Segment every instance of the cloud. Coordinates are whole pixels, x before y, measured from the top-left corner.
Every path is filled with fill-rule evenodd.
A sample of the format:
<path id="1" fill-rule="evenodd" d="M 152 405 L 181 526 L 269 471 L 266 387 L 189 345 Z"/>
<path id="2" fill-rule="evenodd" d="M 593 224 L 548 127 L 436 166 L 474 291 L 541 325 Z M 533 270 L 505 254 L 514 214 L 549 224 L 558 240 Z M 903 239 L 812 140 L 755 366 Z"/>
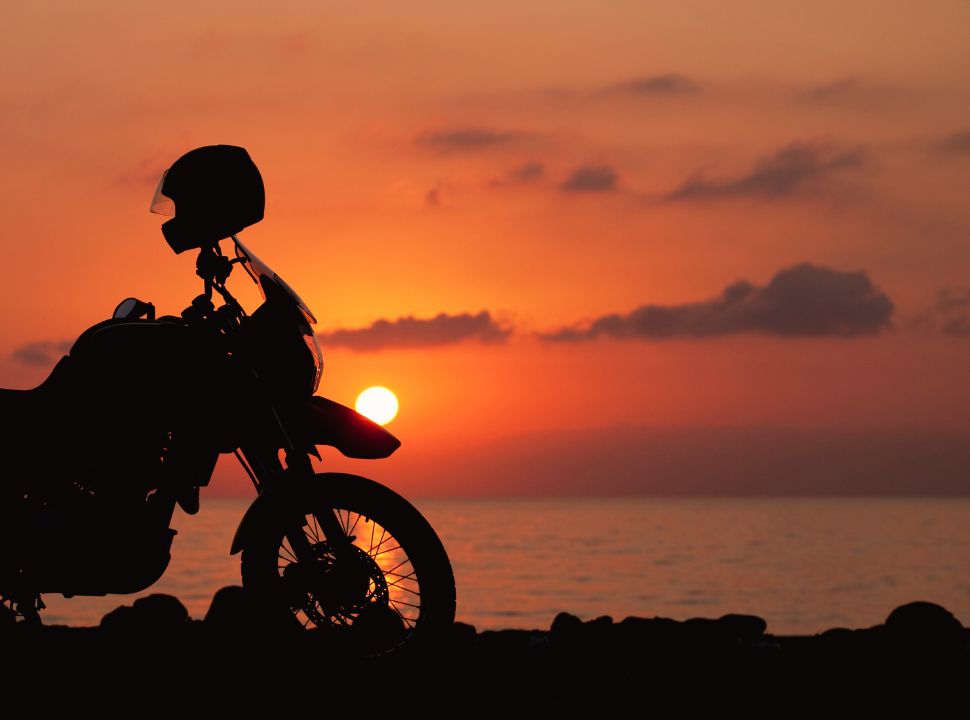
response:
<path id="1" fill-rule="evenodd" d="M 531 161 L 519 165 L 512 168 L 501 178 L 494 179 L 489 182 L 489 187 L 498 188 L 516 185 L 534 184 L 542 180 L 546 174 L 545 166 L 539 162 Z"/>
<path id="2" fill-rule="evenodd" d="M 856 77 L 846 77 L 797 91 L 798 98 L 807 102 L 819 105 L 842 106 L 856 106 L 871 107 L 877 105 L 884 105 L 900 98 L 900 89 L 884 85 L 875 84 L 867 80 Z"/>
<path id="3" fill-rule="evenodd" d="M 74 342 L 66 340 L 56 341 L 45 340 L 29 343 L 15 349 L 12 353 L 12 358 L 18 362 L 28 365 L 37 366 L 51 366 L 64 355 L 68 353 Z"/>
<path id="4" fill-rule="evenodd" d="M 560 186 L 563 191 L 572 193 L 593 192 L 606 192 L 615 190 L 617 183 L 617 175 L 613 167 L 606 165 L 582 165 L 575 169 Z"/>
<path id="5" fill-rule="evenodd" d="M 717 298 L 674 306 L 644 305 L 625 315 L 613 314 L 600 317 L 584 328 L 567 328 L 540 336 L 548 341 L 581 341 L 604 337 L 624 339 L 662 340 L 676 338 L 705 338 L 746 333 L 755 333 L 786 337 L 852 337 L 877 334 L 890 327 L 894 305 L 886 294 L 874 286 L 865 272 L 845 272 L 805 263 L 779 271 L 765 286 L 756 286 L 746 281 L 739 281 L 727 287 Z"/>
<path id="6" fill-rule="evenodd" d="M 535 162 L 528 162 L 514 168 L 509 172 L 508 178 L 516 182 L 527 183 L 536 181 L 542 179 L 545 174 L 545 168 L 541 163 Z"/>
<path id="7" fill-rule="evenodd" d="M 693 177 L 665 196 L 666 201 L 698 201 L 737 197 L 760 197 L 772 199 L 790 196 L 803 192 L 821 190 L 833 177 L 844 171 L 858 168 L 865 162 L 865 152 L 860 148 L 844 150 L 835 150 L 826 145 L 796 142 L 777 150 L 774 154 L 758 160 L 750 171 L 733 179 L 713 180 L 700 176 Z"/>
<path id="8" fill-rule="evenodd" d="M 432 318 L 423 319 L 408 316 L 389 321 L 384 319 L 377 320 L 368 327 L 352 329 L 340 329 L 317 335 L 322 343 L 329 346 L 342 347 L 361 352 L 375 352 L 385 349 L 445 346 L 471 340 L 487 343 L 500 343 L 506 341 L 512 331 L 495 321 L 487 310 L 476 314 L 464 313 L 452 315 L 442 313 Z"/>
<path id="9" fill-rule="evenodd" d="M 458 128 L 445 130 L 429 131 L 420 134 L 416 139 L 416 143 L 421 146 L 433 150 L 446 153 L 451 152 L 478 151 L 508 145 L 522 140 L 527 136 L 523 133 L 508 131 L 498 131 L 481 128 Z"/>
<path id="10" fill-rule="evenodd" d="M 691 94 L 698 91 L 699 87 L 695 82 L 680 74 L 657 74 L 659 75 L 642 76 L 634 78 L 628 81 L 612 85 L 607 89 L 611 92 L 642 96 L 675 95 Z"/>
<path id="11" fill-rule="evenodd" d="M 915 317 L 914 324 L 917 328 L 931 328 L 951 337 L 970 338 L 970 287 L 963 288 L 944 288 L 939 291 L 933 304 Z"/>
<path id="12" fill-rule="evenodd" d="M 943 138 L 938 144 L 939 150 L 945 153 L 956 155 L 970 155 L 970 130 L 953 133 Z"/>

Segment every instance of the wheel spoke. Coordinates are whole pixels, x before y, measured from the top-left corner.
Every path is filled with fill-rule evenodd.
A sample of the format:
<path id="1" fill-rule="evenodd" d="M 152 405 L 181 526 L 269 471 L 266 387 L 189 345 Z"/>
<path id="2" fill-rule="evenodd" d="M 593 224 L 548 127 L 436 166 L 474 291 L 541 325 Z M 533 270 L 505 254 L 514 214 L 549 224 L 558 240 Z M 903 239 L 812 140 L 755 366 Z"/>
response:
<path id="1" fill-rule="evenodd" d="M 284 544 L 280 546 L 280 550 L 287 553 L 289 555 L 289 559 L 293 562 L 298 562 L 295 554 L 288 546 L 284 540 Z M 278 553 L 279 557 L 287 558 L 280 553 Z"/>
<path id="2" fill-rule="evenodd" d="M 375 558 L 381 555 L 386 554 L 395 550 L 403 549 L 398 544 L 397 546 L 384 550 L 371 556 L 371 557 Z M 393 541 L 393 538 L 389 538 L 389 539 Z"/>
<path id="3" fill-rule="evenodd" d="M 353 526 L 348 529 L 347 534 L 349 536 L 352 534 L 356 527 L 362 516 L 359 514 L 357 514 L 357 518 L 354 522 Z"/>
<path id="4" fill-rule="evenodd" d="M 381 548 L 379 547 L 383 544 L 386 533 L 386 529 L 382 527 L 381 531 L 381 535 L 377 547 L 373 546 L 373 542 L 372 541 L 371 546 L 367 553 L 372 555 L 372 551 Z"/>
<path id="5" fill-rule="evenodd" d="M 411 561 L 406 557 L 405 560 L 401 561 L 398 565 L 394 566 L 394 567 L 384 571 L 384 575 L 391 574 L 403 565 Z M 412 572 L 411 574 L 413 574 L 413 570 Z"/>
<path id="6" fill-rule="evenodd" d="M 410 593 L 414 595 L 420 600 L 420 592 L 415 591 L 405 587 L 394 584 L 388 584 L 388 587 L 395 587 L 395 589 Z"/>
<path id="7" fill-rule="evenodd" d="M 404 605 L 415 608 L 420 610 L 421 605 L 416 605 L 399 600 L 395 600 L 391 599 L 393 600 L 389 600 L 390 603 Z"/>
<path id="8" fill-rule="evenodd" d="M 390 575 L 398 578 L 403 580 L 404 579 L 413 578 L 417 581 L 416 575 L 413 571 L 407 575 L 403 575 L 399 573 L 385 571 L 385 576 Z"/>

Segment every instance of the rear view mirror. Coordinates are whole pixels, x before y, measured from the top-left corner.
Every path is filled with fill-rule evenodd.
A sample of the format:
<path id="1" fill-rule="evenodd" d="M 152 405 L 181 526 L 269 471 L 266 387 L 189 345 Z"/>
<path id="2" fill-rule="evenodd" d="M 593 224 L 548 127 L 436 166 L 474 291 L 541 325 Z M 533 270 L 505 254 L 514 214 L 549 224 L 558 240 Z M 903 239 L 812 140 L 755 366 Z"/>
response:
<path id="1" fill-rule="evenodd" d="M 148 320 L 155 320 L 155 308 L 153 304 L 144 302 L 132 297 L 129 297 L 122 301 L 115 309 L 112 316 L 115 319 L 138 319 L 145 316 Z"/>

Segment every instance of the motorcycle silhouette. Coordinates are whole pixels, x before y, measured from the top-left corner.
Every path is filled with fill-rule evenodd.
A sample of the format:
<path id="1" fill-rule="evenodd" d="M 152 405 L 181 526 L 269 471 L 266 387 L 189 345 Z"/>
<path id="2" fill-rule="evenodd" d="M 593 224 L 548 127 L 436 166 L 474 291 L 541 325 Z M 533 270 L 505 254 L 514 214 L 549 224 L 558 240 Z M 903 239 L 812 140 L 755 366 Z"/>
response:
<path id="1" fill-rule="evenodd" d="M 455 615 L 455 582 L 449 559 L 435 531 L 414 507 L 393 491 L 367 478 L 341 473 L 314 473 L 310 457 L 320 458 L 317 445 L 332 446 L 348 457 L 375 459 L 390 456 L 401 444 L 389 431 L 345 406 L 316 395 L 324 365 L 312 326 L 317 320 L 296 292 L 238 238 L 239 231 L 263 219 L 264 187 L 259 171 L 244 148 L 221 145 L 196 148 L 180 158 L 162 176 L 150 209 L 172 217 L 161 228 L 173 251 L 198 250 L 196 268 L 205 289 L 180 316 L 156 317 L 153 305 L 131 297 L 120 303 L 111 317 L 85 331 L 40 387 L 28 391 L 0 390 L 6 477 L 0 487 L 0 600 L 24 620 L 38 622 L 44 592 L 68 596 L 136 593 L 152 585 L 165 572 L 175 531 L 169 528 L 176 503 L 189 515 L 199 510 L 199 487 L 207 485 L 219 454 L 234 453 L 258 492 L 242 519 L 229 552 L 241 555 L 242 582 L 263 626 L 319 628 L 362 640 L 371 655 L 423 644 L 450 627 Z M 265 302 L 248 315 L 225 285 L 237 264 L 258 285 Z M 223 254 L 220 242 L 232 242 L 232 257 Z"/>

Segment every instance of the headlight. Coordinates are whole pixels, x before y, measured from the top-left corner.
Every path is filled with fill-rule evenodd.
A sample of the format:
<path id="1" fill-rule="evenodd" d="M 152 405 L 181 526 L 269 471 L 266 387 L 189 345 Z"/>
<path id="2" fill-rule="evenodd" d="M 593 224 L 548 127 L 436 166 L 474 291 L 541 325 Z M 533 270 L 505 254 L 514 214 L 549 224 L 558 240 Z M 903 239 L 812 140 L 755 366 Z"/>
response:
<path id="1" fill-rule="evenodd" d="M 323 363 L 322 351 L 315 335 L 308 326 L 303 326 L 303 339 L 312 355 L 315 368 L 311 394 L 314 394 L 317 390 L 322 377 Z"/>

